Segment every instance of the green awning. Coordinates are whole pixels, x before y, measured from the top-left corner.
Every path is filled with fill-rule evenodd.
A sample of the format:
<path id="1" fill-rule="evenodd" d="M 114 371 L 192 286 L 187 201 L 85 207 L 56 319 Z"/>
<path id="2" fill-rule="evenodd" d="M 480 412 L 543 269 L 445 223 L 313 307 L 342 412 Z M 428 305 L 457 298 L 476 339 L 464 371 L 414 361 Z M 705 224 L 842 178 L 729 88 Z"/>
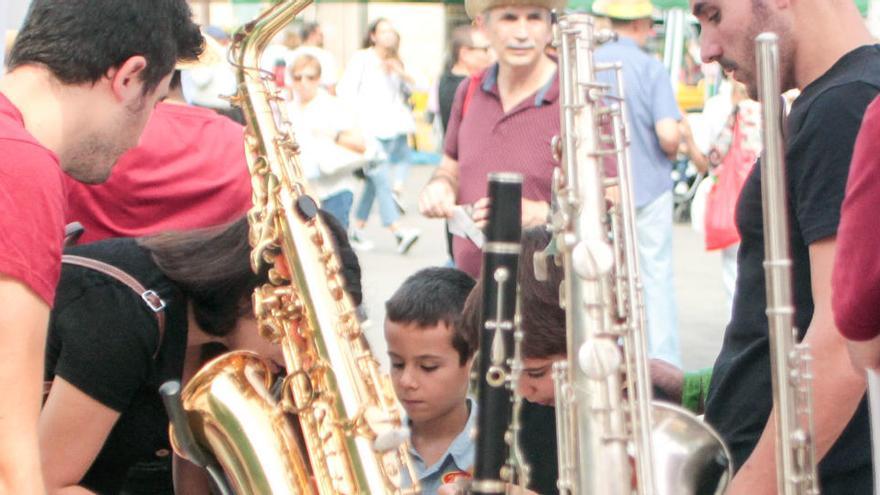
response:
<path id="1" fill-rule="evenodd" d="M 377 1 L 371 0 L 316 0 L 317 3 L 354 1 L 380 3 L 395 3 L 398 1 L 434 2 L 432 1 L 454 4 L 463 4 L 465 0 L 381 0 Z M 688 0 L 652 0 L 654 5 L 659 9 L 666 10 L 676 8 L 689 10 L 689 4 Z M 594 0 L 568 0 L 568 7 L 580 11 L 589 11 Z M 867 15 L 869 0 L 853 0 L 863 16 Z M 244 4 L 265 3 L 267 0 L 230 0 L 234 4 Z"/>
<path id="2" fill-rule="evenodd" d="M 652 0 L 653 4 L 658 8 L 664 10 L 679 8 L 689 10 L 689 4 L 688 0 Z M 569 0 L 568 4 L 569 8 L 584 11 L 589 11 L 594 0 Z M 867 15 L 869 0 L 854 0 L 863 17 Z"/>

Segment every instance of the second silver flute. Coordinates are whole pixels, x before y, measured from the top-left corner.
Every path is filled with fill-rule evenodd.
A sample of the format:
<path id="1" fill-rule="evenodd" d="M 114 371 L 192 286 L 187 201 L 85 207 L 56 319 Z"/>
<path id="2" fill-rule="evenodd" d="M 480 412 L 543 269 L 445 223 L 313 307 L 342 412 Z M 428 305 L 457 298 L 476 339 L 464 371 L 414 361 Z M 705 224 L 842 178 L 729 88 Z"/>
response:
<path id="1" fill-rule="evenodd" d="M 806 345 L 798 343 L 798 332 L 793 323 L 794 312 L 791 277 L 791 261 L 789 243 L 787 187 L 781 127 L 781 110 L 778 41 L 776 33 L 762 33 L 755 39 L 756 47 L 759 98 L 762 105 L 763 137 L 763 156 L 760 164 L 765 252 L 764 267 L 765 271 L 771 369 L 775 415 L 776 437 L 777 493 L 784 495 L 811 495 L 819 493 L 813 441 L 811 378 L 809 367 L 810 354 Z"/>

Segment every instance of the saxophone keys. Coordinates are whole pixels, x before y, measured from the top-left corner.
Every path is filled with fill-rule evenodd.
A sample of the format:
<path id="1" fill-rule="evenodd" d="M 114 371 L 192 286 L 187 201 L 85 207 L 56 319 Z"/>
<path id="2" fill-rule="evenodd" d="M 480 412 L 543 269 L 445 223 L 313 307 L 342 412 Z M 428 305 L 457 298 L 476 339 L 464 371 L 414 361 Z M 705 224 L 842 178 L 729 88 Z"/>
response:
<path id="1" fill-rule="evenodd" d="M 604 380 L 618 372 L 622 364 L 621 352 L 619 347 L 615 341 L 608 339 L 601 339 L 593 338 L 585 341 L 578 351 L 578 364 L 582 371 L 592 380 Z"/>
<path id="2" fill-rule="evenodd" d="M 575 271 L 583 280 L 593 280 L 606 275 L 610 272 L 614 264 L 614 254 L 611 248 L 607 243 L 597 239 L 587 239 L 575 244 L 572 250 L 572 264 Z"/>

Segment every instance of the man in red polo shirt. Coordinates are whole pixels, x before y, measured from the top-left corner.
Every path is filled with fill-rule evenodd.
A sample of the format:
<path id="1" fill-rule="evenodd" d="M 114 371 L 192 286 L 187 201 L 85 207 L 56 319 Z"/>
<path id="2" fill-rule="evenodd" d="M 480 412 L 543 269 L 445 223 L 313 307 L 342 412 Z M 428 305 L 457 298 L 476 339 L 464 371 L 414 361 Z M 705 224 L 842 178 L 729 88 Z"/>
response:
<path id="1" fill-rule="evenodd" d="M 442 161 L 421 194 L 419 206 L 423 215 L 435 218 L 451 218 L 456 204 L 472 206 L 472 220 L 480 224 L 486 221 L 489 203 L 485 197 L 488 173 L 505 171 L 520 173 L 524 176 L 522 214 L 523 226 L 534 226 L 546 222 L 551 194 L 551 177 L 555 165 L 549 144 L 560 128 L 559 92 L 556 62 L 544 53 L 552 38 L 550 10 L 564 8 L 565 0 L 532 0 L 528 2 L 509 0 L 466 0 L 466 9 L 480 30 L 485 33 L 499 60 L 478 79 L 467 79 L 459 86 L 450 115 Z M 456 236 L 452 242 L 455 265 L 475 278 L 480 274 L 481 250 L 469 240 Z M 466 110 L 463 104 L 470 94 Z"/>
<path id="2" fill-rule="evenodd" d="M 106 179 L 119 156 L 136 143 L 157 101 L 165 95 L 176 59 L 196 58 L 203 41 L 185 0 L 34 0 L 8 59 L 8 72 L 0 82 L 0 236 L 0 299 L 4 307 L 0 314 L 0 387 L 6 400 L 0 400 L 0 494 L 44 494 L 37 440 L 37 422 L 40 406 L 46 326 L 59 275 L 65 204 L 64 174 L 84 182 L 97 183 Z M 70 393 L 73 386 L 56 380 L 54 392 Z"/>
<path id="3" fill-rule="evenodd" d="M 170 230 L 182 230 L 223 224 L 244 214 L 251 205 L 251 181 L 244 150 L 243 126 L 213 110 L 187 105 L 181 90 L 180 71 L 175 71 L 167 98 L 158 104 L 145 129 L 138 146 L 125 153 L 117 163 L 109 180 L 101 184 L 86 184 L 67 178 L 68 200 L 67 222 L 79 221 L 85 229 L 78 242 L 84 243 L 114 237 L 139 237 Z"/>

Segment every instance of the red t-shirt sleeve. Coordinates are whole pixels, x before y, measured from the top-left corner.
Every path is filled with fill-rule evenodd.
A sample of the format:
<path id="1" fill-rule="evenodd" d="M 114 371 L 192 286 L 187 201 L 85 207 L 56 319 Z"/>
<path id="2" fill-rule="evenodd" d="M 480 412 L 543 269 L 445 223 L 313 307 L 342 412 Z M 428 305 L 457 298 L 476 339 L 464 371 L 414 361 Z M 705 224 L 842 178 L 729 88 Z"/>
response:
<path id="1" fill-rule="evenodd" d="M 61 169 L 56 159 L 46 150 L 32 143 L 12 139 L 0 140 L 0 222 L 0 273 L 20 281 L 30 288 L 51 307 L 54 301 L 55 290 L 60 274 L 60 260 L 64 230 L 64 210 L 65 196 Z"/>
<path id="2" fill-rule="evenodd" d="M 471 77 L 466 77 L 459 85 L 454 97 L 444 141 L 444 154 L 455 160 L 458 160 L 458 135 L 459 129 L 462 119 L 462 108 L 468 86 L 471 80 Z"/>
<path id="3" fill-rule="evenodd" d="M 836 255 L 832 280 L 832 301 L 836 324 L 840 332 L 846 337 L 853 340 L 867 340 L 880 335 L 880 255 L 880 231 L 875 220 L 880 213 L 880 97 L 867 108 L 856 142 L 848 179 L 845 198 L 842 207 L 840 224 L 837 234 Z"/>

